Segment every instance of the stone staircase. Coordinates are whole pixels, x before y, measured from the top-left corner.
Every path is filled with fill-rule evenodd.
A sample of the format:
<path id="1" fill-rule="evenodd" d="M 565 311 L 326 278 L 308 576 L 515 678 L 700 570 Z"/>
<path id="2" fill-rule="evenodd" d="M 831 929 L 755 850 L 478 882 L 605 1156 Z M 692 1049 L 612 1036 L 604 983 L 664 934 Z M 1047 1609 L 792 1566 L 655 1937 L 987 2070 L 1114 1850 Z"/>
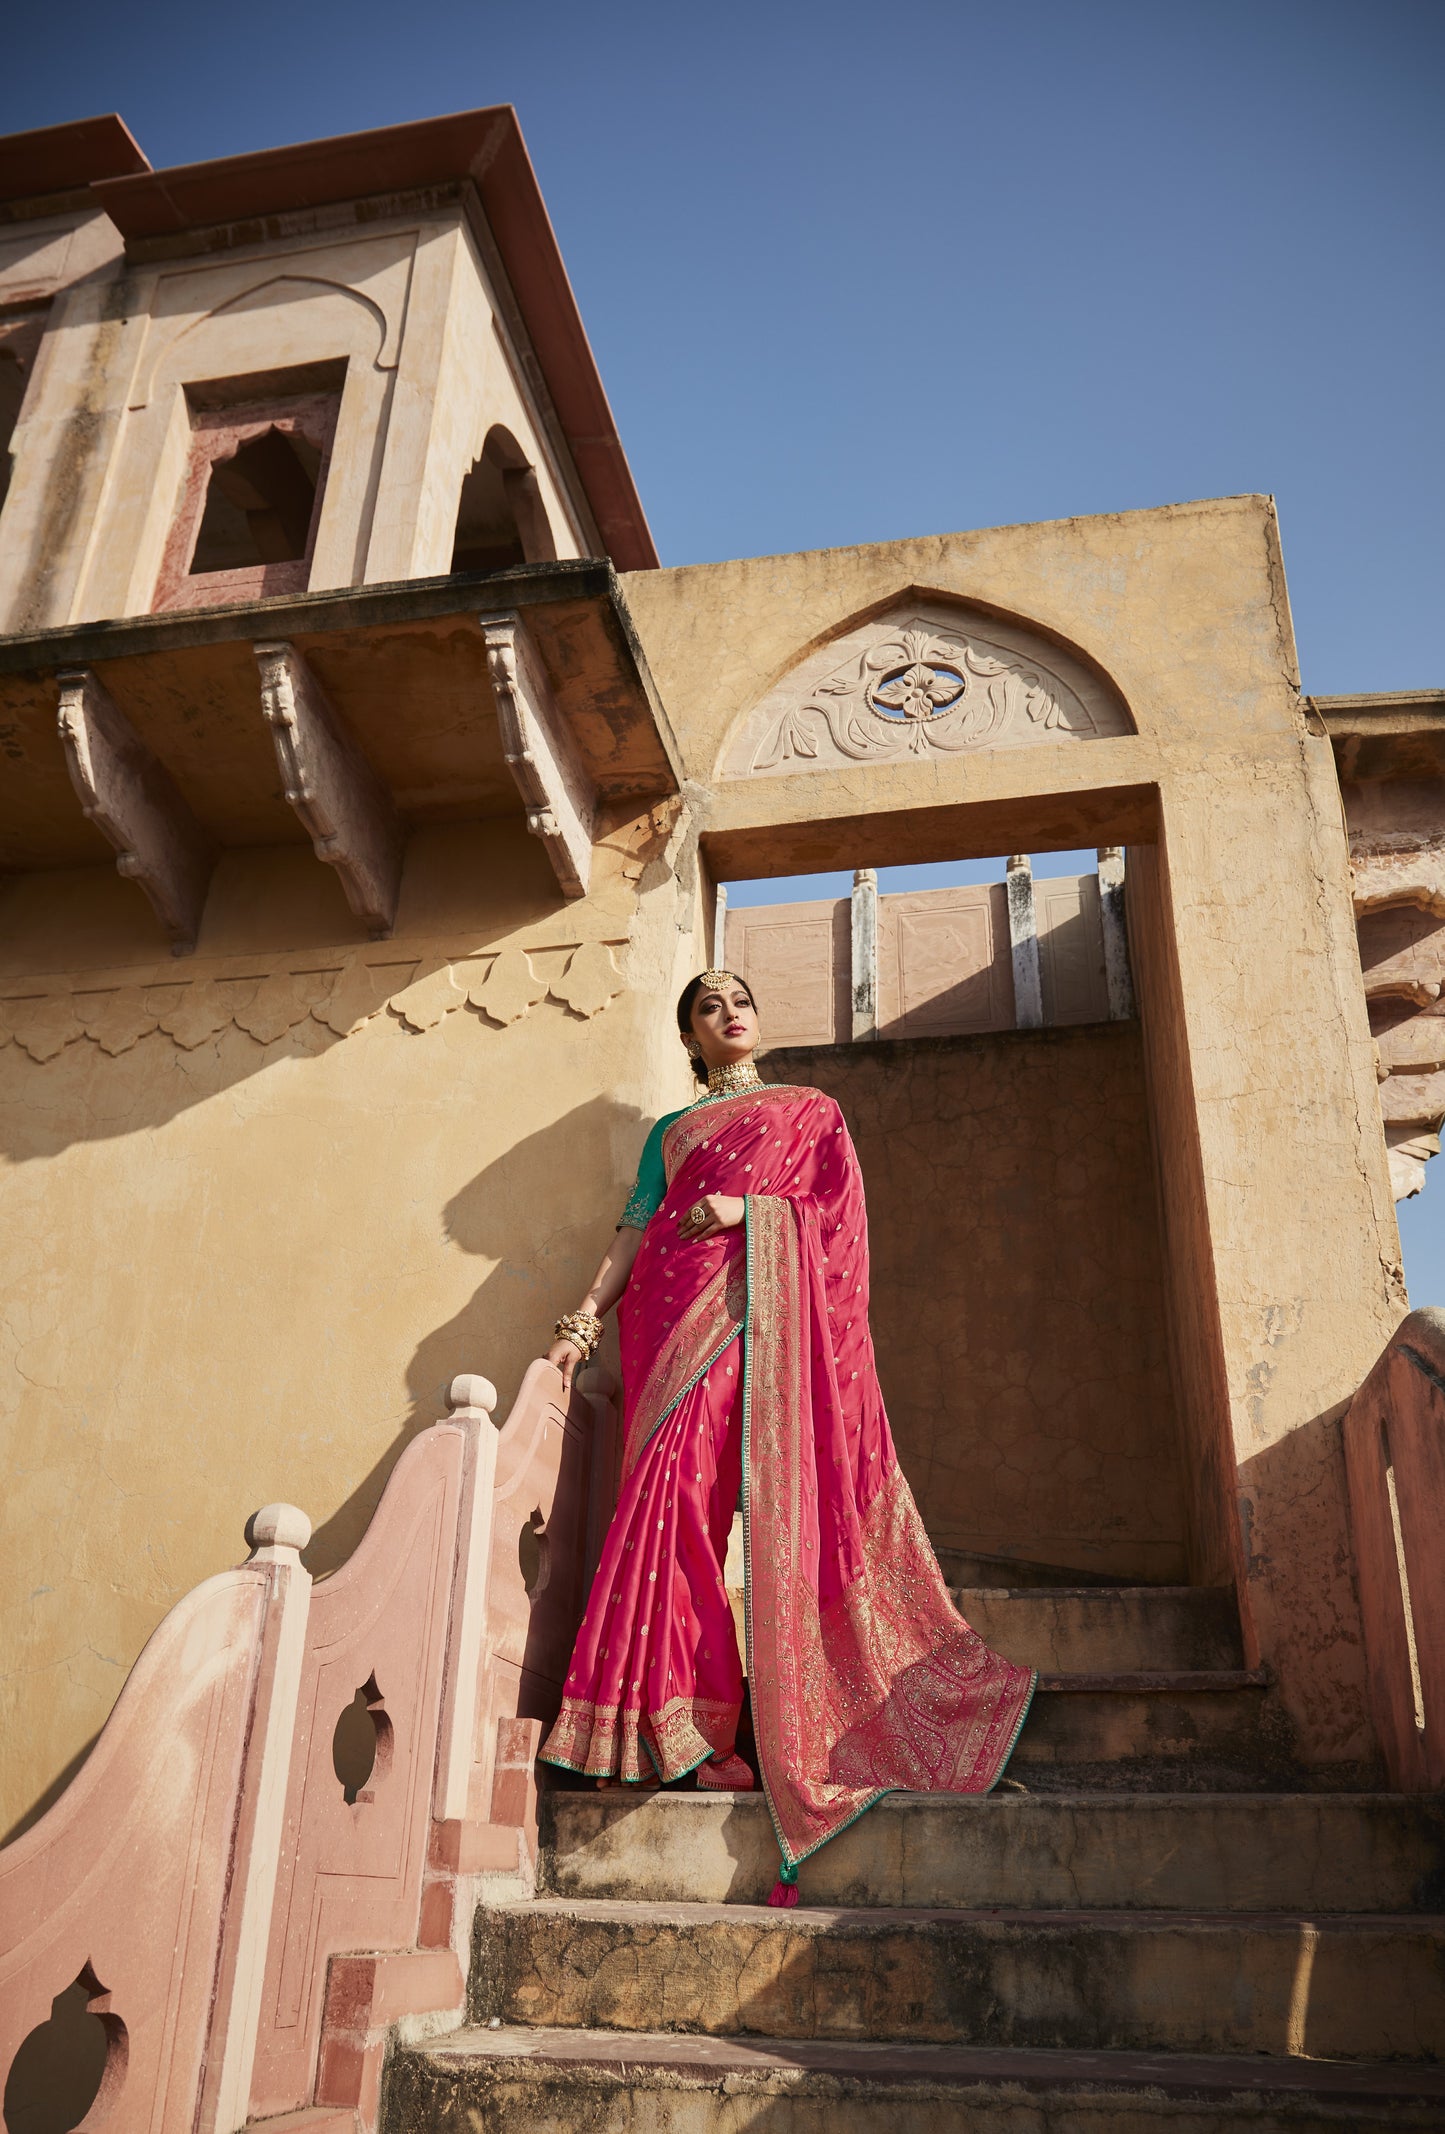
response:
<path id="1" fill-rule="evenodd" d="M 803 1866 L 797 1910 L 765 1907 L 778 1856 L 761 1796 L 556 1790 L 544 1797 L 539 1895 L 483 1905 L 476 1914 L 467 2028 L 393 2051 L 382 2120 L 391 2134 L 457 2127 L 479 2134 L 742 2134 L 871 2134 L 874 2128 L 1004 2134 L 1445 2128 L 1445 1801 L 1312 1789 L 1272 1721 L 1265 1678 L 1243 1668 L 1231 1598 L 1211 1591 L 1031 1584 L 1006 1590 L 972 1583 L 955 1591 L 962 1612 L 997 1649 L 1041 1668 L 1041 1689 L 1004 1784 L 986 1799 L 893 1795 Z"/>

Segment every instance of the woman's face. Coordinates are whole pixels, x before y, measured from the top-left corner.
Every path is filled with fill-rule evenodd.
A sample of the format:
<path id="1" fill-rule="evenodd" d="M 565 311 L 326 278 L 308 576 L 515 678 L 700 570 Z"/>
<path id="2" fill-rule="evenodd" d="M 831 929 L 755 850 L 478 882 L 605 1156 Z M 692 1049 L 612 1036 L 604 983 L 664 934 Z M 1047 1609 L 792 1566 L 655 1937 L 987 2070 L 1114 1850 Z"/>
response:
<path id="1" fill-rule="evenodd" d="M 723 988 L 700 992 L 691 1009 L 692 1036 L 701 1049 L 703 1060 L 710 1068 L 749 1058 L 757 1045 L 760 1035 L 757 1013 L 746 987 L 735 979 Z"/>

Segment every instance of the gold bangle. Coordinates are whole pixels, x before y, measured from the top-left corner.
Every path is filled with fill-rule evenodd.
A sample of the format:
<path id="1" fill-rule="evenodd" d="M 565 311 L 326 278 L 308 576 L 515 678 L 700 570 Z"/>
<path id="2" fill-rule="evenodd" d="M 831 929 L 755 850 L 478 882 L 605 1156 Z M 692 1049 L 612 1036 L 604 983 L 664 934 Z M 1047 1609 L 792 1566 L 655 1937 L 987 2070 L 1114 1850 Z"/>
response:
<path id="1" fill-rule="evenodd" d="M 561 1315 L 554 1327 L 554 1337 L 567 1340 L 577 1347 L 585 1360 L 590 1357 L 600 1341 L 603 1329 L 601 1319 L 595 1314 L 582 1310 Z"/>

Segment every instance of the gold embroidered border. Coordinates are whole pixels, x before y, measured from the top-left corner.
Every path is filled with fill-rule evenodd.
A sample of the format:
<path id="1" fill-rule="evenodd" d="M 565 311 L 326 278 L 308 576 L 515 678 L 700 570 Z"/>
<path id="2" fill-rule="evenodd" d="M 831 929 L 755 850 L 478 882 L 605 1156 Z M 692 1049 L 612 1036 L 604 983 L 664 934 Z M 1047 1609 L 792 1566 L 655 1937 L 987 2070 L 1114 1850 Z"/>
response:
<path id="1" fill-rule="evenodd" d="M 729 1253 L 683 1313 L 675 1328 L 660 1347 L 633 1407 L 628 1421 L 623 1463 L 623 1479 L 630 1475 L 646 1443 L 740 1329 L 745 1306 L 745 1292 L 741 1292 L 736 1278 L 743 1258 L 739 1248 Z"/>
<path id="2" fill-rule="evenodd" d="M 986 1792 L 1004 1769 L 1033 1694 L 1035 1674 L 994 1654 L 954 1611 L 903 1472 L 894 1464 L 859 1519 L 864 1571 L 823 1613 L 818 1606 L 815 1566 L 805 1560 L 804 1459 L 812 1437 L 806 1426 L 808 1308 L 801 1243 L 790 1204 L 778 1198 L 747 1198 L 749 1308 L 744 1351 L 744 1477 L 748 1668 L 761 1775 L 785 1859 L 794 1865 L 843 1829 L 889 1790 Z"/>
<path id="3" fill-rule="evenodd" d="M 566 1699 L 540 1754 L 542 1760 L 589 1776 L 614 1777 L 633 1784 L 657 1772 L 668 1782 L 684 1776 L 705 1759 L 733 1752 L 740 1707 L 711 1700 L 676 1698 L 654 1714 L 646 1715 L 639 1706 L 599 1706 L 583 1700 Z"/>
<path id="4" fill-rule="evenodd" d="M 692 1106 L 666 1130 L 663 1140 L 664 1165 L 670 1186 L 690 1155 L 748 1110 L 762 1103 L 792 1102 L 817 1092 L 791 1085 L 765 1085 L 731 1096 Z"/>

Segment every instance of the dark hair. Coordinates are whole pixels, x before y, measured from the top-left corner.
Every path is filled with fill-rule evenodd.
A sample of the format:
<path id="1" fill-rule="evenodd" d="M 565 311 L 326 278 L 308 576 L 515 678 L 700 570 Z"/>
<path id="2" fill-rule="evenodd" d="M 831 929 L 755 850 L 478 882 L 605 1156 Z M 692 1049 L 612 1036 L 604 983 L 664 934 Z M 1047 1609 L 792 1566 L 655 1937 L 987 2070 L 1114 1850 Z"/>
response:
<path id="1" fill-rule="evenodd" d="M 703 987 L 704 974 L 700 973 L 688 982 L 679 998 L 676 1011 L 678 1028 L 684 1039 L 692 1036 L 691 1014 Z M 706 1083 L 708 1072 L 707 1064 L 699 1055 L 690 1059 L 694 1076 L 700 1083 Z M 751 987 L 743 980 L 730 973 L 747 993 L 750 1004 L 757 1013 L 757 1003 Z"/>

